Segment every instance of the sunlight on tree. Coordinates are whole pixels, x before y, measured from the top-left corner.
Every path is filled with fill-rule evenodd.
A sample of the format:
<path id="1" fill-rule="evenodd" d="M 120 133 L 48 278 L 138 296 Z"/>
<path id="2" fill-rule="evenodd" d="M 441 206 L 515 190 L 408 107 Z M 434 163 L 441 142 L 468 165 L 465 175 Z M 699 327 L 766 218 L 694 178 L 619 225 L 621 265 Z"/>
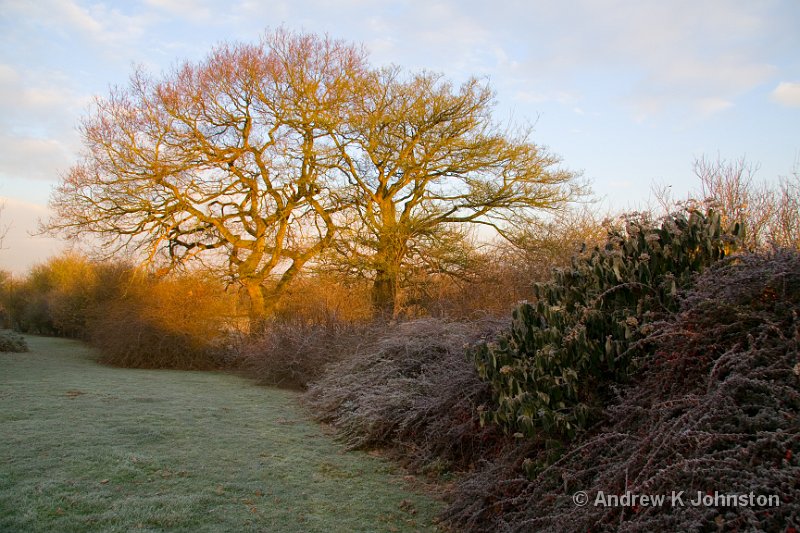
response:
<path id="1" fill-rule="evenodd" d="M 404 77 L 399 69 L 387 68 L 370 73 L 364 88 L 364 95 L 343 126 L 348 127 L 336 139 L 341 146 L 347 145 L 344 170 L 349 186 L 349 198 L 355 209 L 356 218 L 337 242 L 348 258 L 374 272 L 373 305 L 388 316 L 396 312 L 396 300 L 400 277 L 405 262 L 421 250 L 443 251 L 463 240 L 463 224 L 482 224 L 503 231 L 514 218 L 532 210 L 560 208 L 582 192 L 574 174 L 559 167 L 559 159 L 529 141 L 530 132 L 498 124 L 492 119 L 493 94 L 489 87 L 472 78 L 457 89 L 441 76 L 425 72 Z"/>
<path id="2" fill-rule="evenodd" d="M 45 229 L 73 238 L 90 235 L 102 237 L 107 257 L 122 251 L 138 251 L 165 271 L 199 260 L 244 287 L 249 295 L 251 326 L 258 329 L 292 280 L 311 263 L 338 256 L 373 278 L 372 305 L 386 316 L 394 315 L 401 271 L 411 259 L 456 256 L 466 234 L 465 224 L 482 224 L 502 232 L 509 222 L 534 210 L 561 208 L 582 192 L 574 173 L 560 168 L 558 158 L 530 142 L 530 131 L 499 124 L 492 119 L 493 95 L 489 87 L 473 79 L 457 88 L 440 76 L 424 72 L 406 75 L 396 68 L 370 69 L 361 48 L 329 38 L 280 30 L 267 36 L 257 45 L 222 45 L 199 64 L 186 63 L 157 80 L 137 70 L 127 87 L 114 89 L 107 99 L 97 99 L 93 113 L 82 122 L 84 159 L 67 173 L 50 201 L 55 215 Z M 320 255 L 335 244 L 338 254 Z"/>
<path id="3" fill-rule="evenodd" d="M 83 121 L 84 161 L 71 169 L 51 198 L 51 207 L 56 214 L 47 228 L 74 238 L 88 233 L 103 237 L 107 256 L 123 250 L 146 251 L 148 261 L 173 268 L 197 259 L 222 268 L 226 276 L 245 287 L 250 299 L 251 325 L 256 328 L 284 288 L 310 259 L 331 241 L 335 232 L 332 215 L 338 208 L 325 180 L 338 159 L 321 137 L 341 117 L 355 94 L 353 81 L 364 68 L 364 55 L 358 48 L 328 38 L 277 31 L 257 45 L 220 45 L 201 64 L 185 64 L 158 81 L 137 70 L 127 87 L 114 89 L 107 99 L 97 99 L 94 113 Z M 275 284 L 267 284 L 272 274 L 280 277 Z"/>

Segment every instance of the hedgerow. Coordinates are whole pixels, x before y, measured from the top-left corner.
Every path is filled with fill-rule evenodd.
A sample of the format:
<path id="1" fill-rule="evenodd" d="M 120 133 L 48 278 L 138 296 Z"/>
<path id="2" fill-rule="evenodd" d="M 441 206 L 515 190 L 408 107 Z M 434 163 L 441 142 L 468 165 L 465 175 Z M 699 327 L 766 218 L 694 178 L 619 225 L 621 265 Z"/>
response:
<path id="1" fill-rule="evenodd" d="M 197 274 L 156 278 L 132 271 L 121 271 L 116 294 L 97 308 L 97 316 L 90 321 L 89 342 L 99 351 L 99 361 L 111 365 L 132 368 L 158 368 L 200 370 L 220 368 L 230 357 L 219 348 L 225 332 L 231 329 L 226 320 L 231 308 L 229 299 L 221 287 L 205 276 Z"/>
<path id="2" fill-rule="evenodd" d="M 637 356 L 645 353 L 646 345 L 640 342 L 652 328 L 653 322 L 677 309 L 677 290 L 688 285 L 693 275 L 723 257 L 733 248 L 743 233 L 743 227 L 722 228 L 719 214 L 712 211 L 689 210 L 670 215 L 657 227 L 641 216 L 628 216 L 625 228 L 612 230 L 605 246 L 574 258 L 571 268 L 557 270 L 552 281 L 535 285 L 536 302 L 520 304 L 514 311 L 511 329 L 495 341 L 479 345 L 473 352 L 480 376 L 491 384 L 495 407 L 482 411 L 482 422 L 497 424 L 509 431 L 546 441 L 557 447 L 594 423 L 608 398 L 612 386 L 625 380 Z"/>
<path id="3" fill-rule="evenodd" d="M 296 389 L 306 389 L 310 383 L 320 378 L 328 366 L 350 356 L 357 351 L 358 347 L 374 337 L 376 332 L 368 324 L 330 320 L 320 323 L 309 322 L 302 320 L 279 319 L 270 323 L 264 331 L 246 339 L 242 346 L 239 360 L 241 369 L 247 376 L 255 379 L 259 384 Z"/>
<path id="4" fill-rule="evenodd" d="M 349 448 L 384 448 L 391 451 L 409 467 L 433 474 L 466 469 L 484 457 L 493 455 L 510 440 L 494 426 L 481 427 L 476 408 L 491 400 L 488 385 L 479 379 L 475 367 L 465 353 L 465 346 L 486 338 L 501 328 L 500 322 L 488 319 L 471 322 L 458 322 L 429 318 L 382 326 L 360 345 L 354 345 L 350 356 L 329 368 L 323 377 L 311 385 L 304 399 L 316 418 L 333 425 Z"/>
<path id="5" fill-rule="evenodd" d="M 679 313 L 653 325 L 647 339 L 652 348 L 635 379 L 602 415 L 607 424 L 570 446 L 561 458 L 529 479 L 525 466 L 533 449 L 523 447 L 471 475 L 459 487 L 445 519 L 458 531 L 794 531 L 800 524 L 800 276 L 800 254 L 795 251 L 781 251 L 766 255 L 732 256 L 707 270 L 682 300 Z M 753 506 L 689 505 L 698 494 L 778 496 L 779 506 Z M 667 494 L 667 504 L 659 506 L 595 506 L 599 493 L 607 494 Z M 572 498 L 576 491 L 585 491 L 588 505 L 577 506 Z M 685 505 L 670 505 L 670 496 L 683 490 Z"/>

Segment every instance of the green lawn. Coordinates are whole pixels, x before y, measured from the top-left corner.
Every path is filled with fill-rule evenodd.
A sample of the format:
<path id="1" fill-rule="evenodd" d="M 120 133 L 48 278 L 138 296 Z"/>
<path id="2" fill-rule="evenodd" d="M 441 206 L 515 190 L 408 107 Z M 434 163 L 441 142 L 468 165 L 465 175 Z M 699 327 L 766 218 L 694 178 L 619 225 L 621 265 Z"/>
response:
<path id="1" fill-rule="evenodd" d="M 0 531 L 268 531 L 272 532 L 431 531 L 431 520 L 442 504 L 410 489 L 404 477 L 387 462 L 366 454 L 346 452 L 297 406 L 297 393 L 254 386 L 239 377 L 220 373 L 115 369 L 98 365 L 91 358 L 91 351 L 79 342 L 27 336 L 32 352 L 25 354 L 0 353 Z"/>

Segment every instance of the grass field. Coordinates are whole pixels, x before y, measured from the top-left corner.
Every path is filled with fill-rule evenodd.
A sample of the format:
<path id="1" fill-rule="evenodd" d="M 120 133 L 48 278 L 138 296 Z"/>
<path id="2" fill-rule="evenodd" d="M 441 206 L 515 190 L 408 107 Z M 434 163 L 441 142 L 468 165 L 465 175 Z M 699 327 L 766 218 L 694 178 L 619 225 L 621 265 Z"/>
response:
<path id="1" fill-rule="evenodd" d="M 295 393 L 255 386 L 236 376 L 219 373 L 117 369 L 96 365 L 84 344 L 62 339 L 27 337 L 32 352 L 23 354 L 0 353 L 0 531 L 268 531 L 273 532 L 428 531 L 441 503 L 412 490 L 404 476 L 384 460 L 361 453 L 346 452 L 298 407 Z"/>

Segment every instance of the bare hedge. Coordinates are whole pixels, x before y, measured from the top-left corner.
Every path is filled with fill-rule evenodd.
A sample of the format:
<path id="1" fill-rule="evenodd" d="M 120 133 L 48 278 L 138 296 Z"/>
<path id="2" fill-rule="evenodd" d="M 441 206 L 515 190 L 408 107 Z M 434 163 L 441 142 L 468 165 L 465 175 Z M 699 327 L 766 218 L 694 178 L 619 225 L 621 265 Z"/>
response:
<path id="1" fill-rule="evenodd" d="M 506 445 L 509 440 L 495 429 L 480 426 L 476 408 L 490 399 L 488 387 L 478 377 L 473 362 L 465 356 L 465 347 L 491 335 L 501 327 L 499 321 L 487 319 L 475 322 L 458 322 L 427 318 L 387 326 L 367 342 L 355 348 L 351 356 L 332 366 L 322 378 L 311 385 L 304 399 L 319 420 L 332 424 L 350 448 L 389 448 L 408 466 L 435 474 L 468 468 L 491 450 Z"/>

